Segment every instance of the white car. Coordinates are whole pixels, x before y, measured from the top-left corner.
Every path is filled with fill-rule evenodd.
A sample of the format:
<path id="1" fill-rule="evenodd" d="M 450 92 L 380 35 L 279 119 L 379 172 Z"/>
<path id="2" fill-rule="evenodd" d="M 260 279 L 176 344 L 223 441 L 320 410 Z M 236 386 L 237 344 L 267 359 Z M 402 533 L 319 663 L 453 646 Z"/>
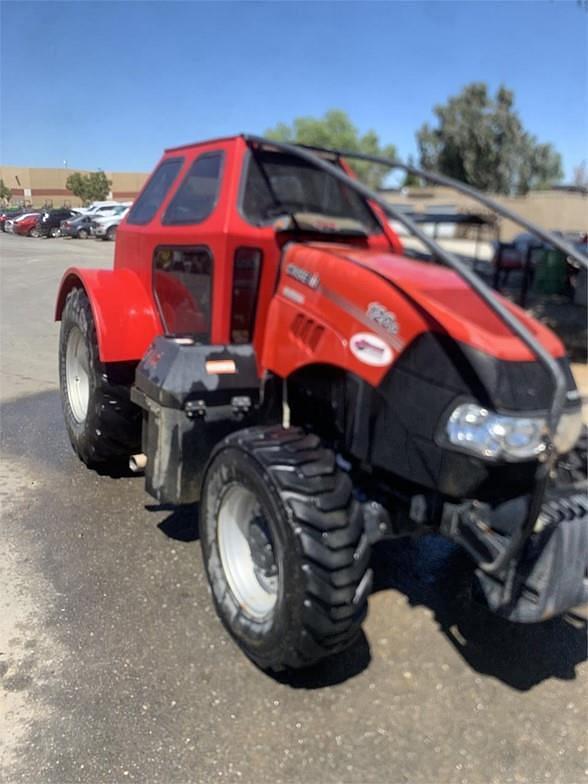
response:
<path id="1" fill-rule="evenodd" d="M 86 208 L 75 208 L 75 211 L 82 215 L 88 216 L 92 218 L 106 217 L 117 213 L 118 210 L 122 207 L 126 208 L 130 206 L 130 202 L 103 201 L 105 202 L 94 202 Z"/>
<path id="2" fill-rule="evenodd" d="M 96 217 L 92 220 L 91 227 L 92 234 L 97 238 L 104 240 L 114 240 L 118 226 L 129 210 L 129 206 L 118 205 L 120 206 L 110 215 Z"/>

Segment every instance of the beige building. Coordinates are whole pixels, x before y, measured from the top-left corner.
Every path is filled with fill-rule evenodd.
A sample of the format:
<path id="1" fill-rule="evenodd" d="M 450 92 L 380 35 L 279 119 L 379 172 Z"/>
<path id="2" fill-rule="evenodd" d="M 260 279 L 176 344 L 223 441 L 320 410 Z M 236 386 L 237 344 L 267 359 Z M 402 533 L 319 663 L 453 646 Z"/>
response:
<path id="1" fill-rule="evenodd" d="M 497 196 L 497 200 L 547 229 L 558 229 L 564 231 L 588 231 L 588 194 L 563 190 L 533 191 L 524 197 L 513 197 Z M 55 206 L 67 205 L 79 206 L 82 202 L 65 188 L 67 176 L 76 171 L 86 174 L 87 170 L 59 168 L 34 168 L 0 165 L 0 177 L 12 193 L 12 204 L 25 203 L 40 206 L 47 204 Z M 418 211 L 425 211 L 430 207 L 452 206 L 461 211 L 483 212 L 479 205 L 461 194 L 443 187 L 407 188 L 400 192 L 383 192 L 384 197 L 396 205 L 402 204 Z M 106 175 L 112 184 L 109 198 L 122 201 L 133 200 L 142 188 L 149 173 L 107 171 Z M 500 220 L 500 238 L 507 241 L 523 230 L 508 220 Z"/>
<path id="2" fill-rule="evenodd" d="M 64 205 L 79 206 L 82 202 L 68 190 L 65 185 L 68 176 L 75 171 L 85 174 L 90 173 L 86 170 L 59 168 L 34 168 L 4 165 L 0 165 L 0 177 L 12 193 L 11 202 L 16 204 L 23 203 L 36 206 L 51 205 L 56 207 Z M 134 199 L 141 189 L 148 175 L 147 173 L 120 172 L 107 172 L 106 176 L 111 182 L 111 191 L 108 198 L 123 201 L 130 201 Z"/>
<path id="3" fill-rule="evenodd" d="M 561 189 L 553 189 L 542 191 L 533 191 L 525 196 L 517 197 L 493 196 L 500 203 L 548 230 L 588 232 L 588 193 Z M 453 207 L 462 212 L 472 212 L 483 214 L 488 211 L 480 204 L 457 192 L 445 187 L 436 186 L 429 188 L 407 188 L 400 192 L 384 192 L 384 196 L 391 204 L 404 206 L 418 212 L 424 212 L 430 208 Z M 524 231 L 523 227 L 501 218 L 499 225 L 500 237 L 503 241 L 509 241 L 516 235 Z"/>

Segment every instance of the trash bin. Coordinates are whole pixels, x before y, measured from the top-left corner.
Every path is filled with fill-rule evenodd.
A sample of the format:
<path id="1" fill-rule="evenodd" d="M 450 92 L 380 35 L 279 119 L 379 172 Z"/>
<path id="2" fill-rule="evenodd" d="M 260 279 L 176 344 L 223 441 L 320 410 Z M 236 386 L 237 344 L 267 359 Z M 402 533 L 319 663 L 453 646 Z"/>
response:
<path id="1" fill-rule="evenodd" d="M 565 294 L 567 283 L 567 271 L 566 256 L 558 250 L 550 249 L 546 249 L 541 252 L 537 252 L 537 259 L 534 278 L 534 293 L 542 295 Z"/>
<path id="2" fill-rule="evenodd" d="M 582 267 L 577 273 L 575 290 L 574 295 L 574 303 L 577 305 L 587 306 L 588 280 L 586 267 Z"/>

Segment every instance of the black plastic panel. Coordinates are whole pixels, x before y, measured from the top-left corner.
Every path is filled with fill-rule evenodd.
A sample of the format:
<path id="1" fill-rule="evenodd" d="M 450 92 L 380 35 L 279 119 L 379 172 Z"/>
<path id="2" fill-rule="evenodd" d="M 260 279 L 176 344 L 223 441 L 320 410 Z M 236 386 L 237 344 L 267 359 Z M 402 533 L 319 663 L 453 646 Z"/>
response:
<path id="1" fill-rule="evenodd" d="M 456 343 L 441 335 L 426 333 L 417 339 L 404 353 L 390 370 L 377 390 L 363 389 L 363 383 L 356 379 L 347 381 L 346 435 L 351 453 L 375 467 L 391 472 L 416 485 L 438 491 L 453 498 L 473 497 L 494 499 L 495 502 L 528 492 L 534 481 L 536 462 L 494 463 L 456 451 L 438 441 L 438 434 L 445 418 L 460 400 L 472 400 L 497 411 L 518 412 L 545 412 L 550 406 L 551 390 L 542 367 L 538 362 L 505 362 Z M 559 360 L 570 390 L 576 389 L 567 358 Z"/>

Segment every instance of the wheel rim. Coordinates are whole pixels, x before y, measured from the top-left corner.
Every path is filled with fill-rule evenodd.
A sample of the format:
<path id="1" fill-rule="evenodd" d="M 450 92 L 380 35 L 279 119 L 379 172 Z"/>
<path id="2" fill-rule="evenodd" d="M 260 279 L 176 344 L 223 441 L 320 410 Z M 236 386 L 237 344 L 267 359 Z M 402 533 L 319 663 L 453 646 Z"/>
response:
<path id="1" fill-rule="evenodd" d="M 58 228 L 52 228 L 50 234 L 51 232 L 51 236 L 54 238 L 58 237 L 60 232 Z"/>
<path id="2" fill-rule="evenodd" d="M 269 615 L 276 604 L 278 592 L 278 571 L 270 529 L 259 503 L 254 493 L 242 485 L 234 483 L 225 491 L 218 514 L 218 524 L 217 535 L 222 565 L 231 590 L 244 611 L 255 619 L 262 619 Z"/>
<path id="3" fill-rule="evenodd" d="M 78 237 L 82 239 L 86 239 L 88 235 L 86 231 L 86 230 L 81 229 L 83 230 L 79 230 Z"/>
<path id="4" fill-rule="evenodd" d="M 73 416 L 78 423 L 82 423 L 86 418 L 89 400 L 89 358 L 88 351 L 84 337 L 80 329 L 75 325 L 70 331 L 68 338 L 66 352 L 66 382 L 68 399 Z"/>

